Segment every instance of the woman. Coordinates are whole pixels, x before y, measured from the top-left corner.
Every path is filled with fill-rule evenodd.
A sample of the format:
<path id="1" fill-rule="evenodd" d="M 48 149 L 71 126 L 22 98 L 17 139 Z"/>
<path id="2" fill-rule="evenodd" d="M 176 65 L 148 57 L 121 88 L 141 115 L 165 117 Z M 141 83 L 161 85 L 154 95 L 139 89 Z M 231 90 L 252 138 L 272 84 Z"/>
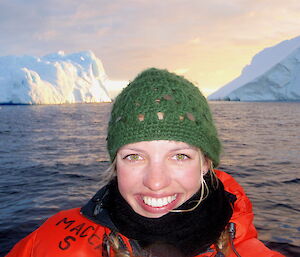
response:
<path id="1" fill-rule="evenodd" d="M 61 212 L 50 218 L 38 229 L 17 244 L 7 256 L 35 256 L 39 257 L 50 256 L 169 256 L 209 256 L 278 257 L 282 255 L 267 248 L 257 239 L 257 233 L 253 225 L 252 205 L 240 185 L 229 175 L 213 168 L 219 165 L 221 146 L 206 99 L 194 85 L 185 79 L 167 71 L 152 68 L 144 71 L 122 91 L 114 103 L 108 128 L 107 147 L 112 163 L 104 175 L 103 180 L 105 185 L 84 207 Z"/>

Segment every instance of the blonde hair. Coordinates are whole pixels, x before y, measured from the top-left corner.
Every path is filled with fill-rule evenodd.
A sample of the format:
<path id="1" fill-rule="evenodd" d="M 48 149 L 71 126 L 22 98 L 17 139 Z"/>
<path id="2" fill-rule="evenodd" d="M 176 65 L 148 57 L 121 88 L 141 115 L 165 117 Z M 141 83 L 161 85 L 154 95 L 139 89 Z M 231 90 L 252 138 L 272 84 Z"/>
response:
<path id="1" fill-rule="evenodd" d="M 116 235 L 113 234 L 109 236 L 109 245 L 113 248 L 116 257 L 138 257 L 140 256 L 135 256 L 130 252 L 122 248 L 118 239 Z M 229 233 L 226 227 L 218 239 L 215 244 L 216 250 L 223 253 L 226 257 L 228 255 L 230 247 L 229 240 Z M 219 185 L 219 181 L 215 172 L 214 171 L 213 163 L 210 159 L 206 158 L 199 148 L 200 163 L 200 167 L 202 168 L 205 162 L 207 162 L 208 169 L 207 172 L 210 176 L 212 185 L 216 189 Z M 207 184 L 203 177 L 205 175 L 201 169 L 201 188 L 200 197 L 196 202 L 196 205 L 189 209 L 185 210 L 172 210 L 169 212 L 187 212 L 192 211 L 198 207 L 203 200 L 207 197 L 209 193 L 209 189 Z M 116 157 L 108 168 L 100 175 L 101 179 L 101 185 L 103 186 L 107 185 L 111 181 L 117 176 L 116 167 Z"/>
<path id="2" fill-rule="evenodd" d="M 117 159 L 116 157 L 106 170 L 103 171 L 100 175 L 100 186 L 103 187 L 107 185 L 117 176 L 116 171 L 116 159 Z"/>
<path id="3" fill-rule="evenodd" d="M 138 256 L 134 256 L 133 253 L 132 253 L 126 249 L 125 249 L 122 247 L 118 237 L 116 234 L 111 234 L 108 239 L 109 240 L 110 248 L 111 246 L 115 254 L 114 256 L 117 257 L 140 257 Z M 108 257 L 110 257 L 110 253 L 108 251 Z"/>

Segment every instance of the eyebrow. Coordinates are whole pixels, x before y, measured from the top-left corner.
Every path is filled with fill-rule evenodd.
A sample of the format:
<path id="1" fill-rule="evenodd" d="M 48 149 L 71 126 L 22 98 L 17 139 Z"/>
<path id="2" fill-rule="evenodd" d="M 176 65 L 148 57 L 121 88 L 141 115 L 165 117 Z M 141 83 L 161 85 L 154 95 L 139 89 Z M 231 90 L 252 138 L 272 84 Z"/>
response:
<path id="1" fill-rule="evenodd" d="M 189 150 L 193 150 L 197 151 L 197 147 L 191 146 L 181 146 L 183 147 L 179 147 L 172 149 L 168 150 L 173 152 L 177 151 Z M 144 152 L 142 153 L 146 152 L 145 150 L 137 148 L 120 148 L 119 152 L 120 151 L 123 151 L 121 150 L 127 151 L 125 150 L 131 151 Z"/>
<path id="2" fill-rule="evenodd" d="M 146 152 L 144 150 L 136 148 L 120 148 L 119 151 L 127 151 L 142 152 Z"/>
<path id="3" fill-rule="evenodd" d="M 179 147 L 172 150 L 170 151 L 174 151 L 187 150 L 197 150 L 197 148 L 192 146 L 188 146 L 190 147 Z"/>

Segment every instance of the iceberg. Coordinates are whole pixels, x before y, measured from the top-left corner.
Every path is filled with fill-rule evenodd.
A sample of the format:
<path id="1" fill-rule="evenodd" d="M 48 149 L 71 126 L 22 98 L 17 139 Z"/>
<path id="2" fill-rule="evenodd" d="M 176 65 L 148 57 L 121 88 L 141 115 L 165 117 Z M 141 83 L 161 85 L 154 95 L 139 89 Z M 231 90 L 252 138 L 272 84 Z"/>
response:
<path id="1" fill-rule="evenodd" d="M 249 82 L 228 94 L 225 98 L 225 100 L 240 101 L 300 101 L 300 47 L 282 61 L 274 66 L 264 74 Z"/>
<path id="2" fill-rule="evenodd" d="M 85 51 L 66 55 L 62 50 L 58 52 L 41 57 L 27 56 L 29 55 L 20 56 L 4 56 L 0 57 L 0 104 L 54 104 L 77 103 L 108 102 L 112 102 L 105 84 L 108 79 L 103 67 L 102 62 L 90 51 Z"/>
<path id="3" fill-rule="evenodd" d="M 208 100 L 221 100 L 244 101 L 300 101 L 300 65 L 299 67 L 300 36 L 293 39 L 284 41 L 272 47 L 265 49 L 254 56 L 250 65 L 247 65 L 243 70 L 240 76 L 229 83 L 209 96 L 208 95 Z"/>

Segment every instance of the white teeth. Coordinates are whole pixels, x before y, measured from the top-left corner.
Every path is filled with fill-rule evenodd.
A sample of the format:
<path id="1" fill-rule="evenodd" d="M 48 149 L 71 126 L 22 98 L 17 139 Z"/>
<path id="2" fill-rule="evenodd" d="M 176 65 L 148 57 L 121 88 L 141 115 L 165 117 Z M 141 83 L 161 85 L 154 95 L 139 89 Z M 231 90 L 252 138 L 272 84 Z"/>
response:
<path id="1" fill-rule="evenodd" d="M 143 196 L 143 199 L 144 203 L 152 207 L 161 207 L 166 205 L 170 203 L 176 199 L 176 193 L 175 195 L 161 198 L 154 198 L 146 196 Z"/>

